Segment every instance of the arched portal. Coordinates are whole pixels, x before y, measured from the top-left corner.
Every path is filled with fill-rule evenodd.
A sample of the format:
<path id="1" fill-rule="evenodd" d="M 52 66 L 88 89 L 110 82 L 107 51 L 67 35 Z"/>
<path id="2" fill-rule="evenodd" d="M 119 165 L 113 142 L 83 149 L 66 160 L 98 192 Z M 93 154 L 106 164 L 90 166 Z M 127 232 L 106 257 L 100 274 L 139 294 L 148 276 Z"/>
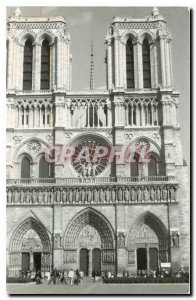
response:
<path id="1" fill-rule="evenodd" d="M 128 234 L 127 244 L 128 254 L 128 268 L 132 271 L 141 271 L 141 270 L 149 272 L 150 270 L 154 270 L 158 268 L 161 262 L 168 262 L 168 232 L 165 226 L 160 219 L 153 214 L 149 212 L 145 212 L 138 217 L 131 227 Z"/>
<path id="2" fill-rule="evenodd" d="M 39 221 L 32 217 L 30 217 L 25 220 L 17 227 L 12 236 L 9 249 L 10 260 L 9 267 L 9 275 L 12 276 L 18 275 L 22 271 L 27 271 L 29 270 L 34 271 L 38 270 L 45 271 L 50 271 L 50 240 L 47 232 L 43 225 Z"/>
<path id="3" fill-rule="evenodd" d="M 81 269 L 83 266 L 86 275 L 91 276 L 93 271 L 99 272 L 110 269 L 111 271 L 115 271 L 115 245 L 114 232 L 111 225 L 107 219 L 103 215 L 97 211 L 91 208 L 87 208 L 75 216 L 69 225 L 65 233 L 64 242 L 64 269 L 76 268 Z"/>

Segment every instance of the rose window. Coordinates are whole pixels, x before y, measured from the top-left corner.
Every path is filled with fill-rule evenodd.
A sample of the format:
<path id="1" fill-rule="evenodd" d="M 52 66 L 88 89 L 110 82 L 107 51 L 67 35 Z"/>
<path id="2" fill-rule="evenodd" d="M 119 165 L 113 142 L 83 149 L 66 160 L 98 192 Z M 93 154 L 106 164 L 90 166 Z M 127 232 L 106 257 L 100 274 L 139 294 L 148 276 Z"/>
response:
<path id="1" fill-rule="evenodd" d="M 75 146 L 75 153 L 72 158 L 72 165 L 75 170 L 80 176 L 85 177 L 93 177 L 98 175 L 102 173 L 106 168 L 108 164 L 110 149 L 109 145 L 106 144 L 106 142 L 98 141 L 90 139 L 86 139 L 86 140 L 79 141 Z"/>

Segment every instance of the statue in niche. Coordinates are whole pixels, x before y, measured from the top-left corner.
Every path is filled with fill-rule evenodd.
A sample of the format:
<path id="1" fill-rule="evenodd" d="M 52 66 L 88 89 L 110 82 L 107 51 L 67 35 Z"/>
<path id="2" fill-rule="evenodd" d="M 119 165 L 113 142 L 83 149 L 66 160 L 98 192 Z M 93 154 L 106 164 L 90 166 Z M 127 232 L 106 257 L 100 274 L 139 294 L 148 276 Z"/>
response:
<path id="1" fill-rule="evenodd" d="M 178 232 L 172 232 L 172 246 L 174 247 L 178 247 L 179 245 L 179 237 Z"/>
<path id="2" fill-rule="evenodd" d="M 136 251 L 132 250 L 128 252 L 128 264 L 135 264 L 135 252 Z"/>
<path id="3" fill-rule="evenodd" d="M 85 203 L 85 197 L 86 195 L 85 190 L 86 189 L 82 188 L 81 193 L 81 199 L 82 203 Z"/>
<path id="4" fill-rule="evenodd" d="M 65 203 L 66 203 L 67 198 L 67 194 L 66 189 L 63 189 L 62 194 L 62 202 Z"/>
<path id="5" fill-rule="evenodd" d="M 126 186 L 124 194 L 125 200 L 127 202 L 129 202 L 130 192 L 129 194 L 129 190 Z"/>
<path id="6" fill-rule="evenodd" d="M 54 193 L 53 189 L 52 188 L 49 192 L 49 199 L 50 203 L 53 203 Z"/>
<path id="7" fill-rule="evenodd" d="M 169 192 L 169 197 L 171 201 L 174 200 L 175 200 L 175 191 L 173 187 L 170 187 Z"/>
<path id="8" fill-rule="evenodd" d="M 75 199 L 76 203 L 79 203 L 80 198 L 80 194 L 78 188 L 77 188 L 75 192 Z"/>
<path id="9" fill-rule="evenodd" d="M 119 232 L 118 237 L 118 248 L 124 248 L 125 246 L 125 234 L 123 232 Z"/>
<path id="10" fill-rule="evenodd" d="M 57 189 L 56 192 L 56 203 L 60 203 L 61 199 L 61 193 L 59 189 Z"/>
<path id="11" fill-rule="evenodd" d="M 138 202 L 142 202 L 142 193 L 141 188 L 138 188 L 137 195 L 138 193 Z"/>
<path id="12" fill-rule="evenodd" d="M 122 189 L 120 188 L 118 188 L 118 201 L 121 202 L 122 202 L 123 198 L 123 196 Z"/>
<path id="13" fill-rule="evenodd" d="M 38 194 L 38 203 L 42 203 L 42 193 L 41 189 L 39 189 Z"/>
<path id="14" fill-rule="evenodd" d="M 93 190 L 94 202 L 97 203 L 98 199 L 98 192 L 96 188 Z"/>
<path id="15" fill-rule="evenodd" d="M 43 196 L 43 203 L 48 203 L 48 193 L 47 189 L 44 189 Z"/>
<path id="16" fill-rule="evenodd" d="M 149 199 L 149 195 L 147 187 L 145 187 L 144 190 L 144 201 L 148 201 Z"/>
<path id="17" fill-rule="evenodd" d="M 109 188 L 107 188 L 105 194 L 106 192 L 106 202 L 109 203 L 110 201 L 110 192 Z"/>
<path id="18" fill-rule="evenodd" d="M 61 247 L 61 235 L 59 234 L 55 234 L 54 237 L 54 249 L 60 249 Z"/>
<path id="19" fill-rule="evenodd" d="M 19 198 L 19 193 L 17 189 L 14 191 L 14 203 L 17 203 Z"/>
<path id="20" fill-rule="evenodd" d="M 7 203 L 11 203 L 12 201 L 12 191 L 9 189 L 7 193 Z"/>
<path id="21" fill-rule="evenodd" d="M 136 200 L 136 193 L 134 188 L 132 188 L 131 191 L 131 198 L 133 202 Z"/>
<path id="22" fill-rule="evenodd" d="M 153 201 L 155 200 L 155 192 L 153 187 L 151 187 L 150 190 L 150 200 Z"/>
<path id="23" fill-rule="evenodd" d="M 168 195 L 166 187 L 163 187 L 162 193 L 163 195 L 163 200 L 166 201 L 167 201 L 167 195 Z"/>
<path id="24" fill-rule="evenodd" d="M 30 194 L 29 189 L 27 189 L 26 194 L 26 203 L 30 203 Z"/>
<path id="25" fill-rule="evenodd" d="M 24 203 L 24 199 L 25 195 L 23 189 L 20 191 L 20 203 Z"/>
<path id="26" fill-rule="evenodd" d="M 32 203 L 36 203 L 37 201 L 37 194 L 35 190 L 36 189 L 33 189 L 32 194 Z"/>
<path id="27" fill-rule="evenodd" d="M 100 202 L 104 202 L 105 200 L 105 194 L 102 188 L 101 187 L 99 194 L 100 198 Z"/>
<path id="28" fill-rule="evenodd" d="M 91 200 L 91 190 L 92 189 L 88 188 L 87 193 L 87 200 L 90 204 Z"/>
<path id="29" fill-rule="evenodd" d="M 115 202 L 116 198 L 116 191 L 113 187 L 112 190 L 112 194 L 111 192 L 112 196 L 112 201 Z"/>
<path id="30" fill-rule="evenodd" d="M 159 201 L 161 200 L 161 196 L 160 189 L 161 188 L 157 187 L 156 192 L 156 200 Z"/>
<path id="31" fill-rule="evenodd" d="M 73 202 L 73 193 L 72 189 L 69 189 L 69 201 L 68 199 L 69 203 L 71 203 Z"/>

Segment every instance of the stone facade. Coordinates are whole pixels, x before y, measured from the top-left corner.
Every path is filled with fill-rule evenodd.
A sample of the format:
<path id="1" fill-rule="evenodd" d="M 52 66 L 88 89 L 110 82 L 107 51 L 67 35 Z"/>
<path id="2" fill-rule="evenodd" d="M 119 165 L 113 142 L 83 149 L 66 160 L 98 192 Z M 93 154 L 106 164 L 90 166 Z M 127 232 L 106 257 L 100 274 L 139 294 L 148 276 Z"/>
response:
<path id="1" fill-rule="evenodd" d="M 179 131 L 180 130 L 178 116 L 179 92 L 172 89 L 171 35 L 165 20 L 155 7 L 150 18 L 136 19 L 115 17 L 108 30 L 106 40 L 106 56 L 107 90 L 72 91 L 71 87 L 71 68 L 72 62 L 69 31 L 63 17 L 23 17 L 19 9 L 8 21 L 7 50 L 7 163 L 7 267 L 9 276 L 17 275 L 24 268 L 34 269 L 39 268 L 46 272 L 54 267 L 61 269 L 78 268 L 86 268 L 85 274 L 90 276 L 94 268 L 99 271 L 110 270 L 119 274 L 126 270 L 136 275 L 139 269 L 149 270 L 160 266 L 161 262 L 170 262 L 173 270 L 189 270 L 189 184 L 187 167 L 183 165 L 183 159 Z M 148 161 L 137 163 L 137 175 L 133 170 L 129 160 L 115 159 L 111 161 L 103 156 L 96 164 L 91 160 L 87 164 L 67 154 L 69 147 L 74 147 L 79 152 L 85 145 L 90 151 L 90 158 L 95 151 L 97 145 L 106 147 L 111 155 L 113 144 L 116 148 L 116 152 L 134 146 L 138 155 L 145 149 L 150 162 L 151 158 L 155 163 L 153 173 L 148 166 Z M 23 90 L 23 70 L 24 48 L 28 39 L 32 44 L 32 89 Z M 49 89 L 45 90 L 40 88 L 42 47 L 44 39 L 49 42 L 50 63 Z M 127 88 L 126 44 L 131 37 L 133 47 L 134 69 L 134 88 Z M 144 88 L 142 46 L 145 39 L 148 40 L 150 52 L 150 88 Z M 40 176 L 41 172 L 40 162 L 44 154 L 49 153 L 51 149 L 55 149 L 55 162 L 50 162 L 47 176 Z M 29 162 L 29 176 L 21 176 L 24 159 Z M 143 260 L 142 255 L 147 258 Z"/>

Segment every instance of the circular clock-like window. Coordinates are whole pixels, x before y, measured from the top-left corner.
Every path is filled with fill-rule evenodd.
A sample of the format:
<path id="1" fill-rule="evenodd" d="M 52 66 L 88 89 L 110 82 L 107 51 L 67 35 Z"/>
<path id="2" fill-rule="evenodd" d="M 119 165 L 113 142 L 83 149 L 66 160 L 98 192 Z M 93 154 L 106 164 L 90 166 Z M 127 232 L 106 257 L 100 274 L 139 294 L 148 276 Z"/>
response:
<path id="1" fill-rule="evenodd" d="M 83 177 L 90 177 L 97 176 L 103 172 L 106 168 L 108 164 L 109 157 L 110 151 L 110 147 L 104 140 L 95 138 L 94 136 L 88 136 L 90 137 L 85 137 L 74 143 L 75 151 L 75 153 L 72 158 L 72 162 L 71 162 L 73 167 L 78 174 Z"/>

